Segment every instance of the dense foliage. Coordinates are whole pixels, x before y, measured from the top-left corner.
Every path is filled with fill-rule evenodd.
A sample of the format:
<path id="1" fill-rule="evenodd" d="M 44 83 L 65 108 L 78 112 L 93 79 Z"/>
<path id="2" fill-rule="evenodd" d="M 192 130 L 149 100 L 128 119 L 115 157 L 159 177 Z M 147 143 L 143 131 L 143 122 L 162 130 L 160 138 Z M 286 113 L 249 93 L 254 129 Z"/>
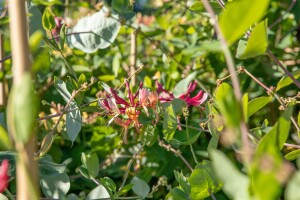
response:
<path id="1" fill-rule="evenodd" d="M 153 1 L 107 0 L 74 1 L 62 0 L 37 0 L 27 1 L 29 34 L 29 42 L 33 76 L 25 76 L 20 84 L 12 87 L 14 61 L 11 52 L 10 20 L 6 1 L 0 0 L 0 38 L 3 43 L 1 60 L 2 66 L 0 87 L 4 88 L 2 95 L 8 104 L 2 101 L 0 119 L 0 162 L 2 166 L 0 172 L 0 199 L 16 199 L 16 158 L 15 143 L 26 143 L 33 139 L 36 146 L 35 159 L 38 163 L 40 194 L 44 199 L 172 199 L 176 200 L 219 199 L 245 200 L 250 199 L 280 199 L 293 200 L 300 199 L 300 143 L 299 80 L 300 1 L 262 0 L 203 1 L 157 0 Z"/>

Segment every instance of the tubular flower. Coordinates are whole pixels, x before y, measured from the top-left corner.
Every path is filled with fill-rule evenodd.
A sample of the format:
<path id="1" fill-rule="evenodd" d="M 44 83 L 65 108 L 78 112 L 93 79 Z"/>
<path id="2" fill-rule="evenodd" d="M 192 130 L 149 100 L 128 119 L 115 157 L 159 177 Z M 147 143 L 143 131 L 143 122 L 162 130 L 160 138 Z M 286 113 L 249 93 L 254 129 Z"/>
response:
<path id="1" fill-rule="evenodd" d="M 201 90 L 199 91 L 197 95 L 191 98 L 190 96 L 190 92 L 191 93 L 196 89 L 197 83 L 195 80 L 194 82 L 193 82 L 189 84 L 187 92 L 179 96 L 179 98 L 183 100 L 190 106 L 199 106 L 207 99 L 208 95 Z"/>
<path id="2" fill-rule="evenodd" d="M 0 193 L 4 192 L 4 190 L 8 187 L 8 183 L 9 175 L 8 177 L 9 161 L 7 160 L 3 160 L 1 165 L 0 174 Z"/>
<path id="3" fill-rule="evenodd" d="M 150 107 L 155 108 L 157 104 L 159 99 L 158 94 L 155 90 L 154 92 L 150 92 L 148 96 L 149 104 Z"/>
<path id="4" fill-rule="evenodd" d="M 144 88 L 143 88 L 139 90 L 139 103 L 143 108 L 147 116 L 149 116 L 149 113 L 147 108 L 148 104 L 148 102 L 149 90 L 148 90 Z"/>
<path id="5" fill-rule="evenodd" d="M 192 97 L 190 97 L 190 94 L 195 90 L 197 86 L 197 82 L 195 81 L 194 81 L 190 83 L 186 92 L 180 95 L 179 98 L 186 102 L 188 105 L 189 106 L 199 106 L 206 100 L 208 95 L 201 90 L 200 90 L 196 96 Z M 172 93 L 165 90 L 160 83 L 156 82 L 157 90 L 158 95 L 159 93 L 159 100 L 162 102 L 169 102 L 176 98 L 174 96 Z"/>

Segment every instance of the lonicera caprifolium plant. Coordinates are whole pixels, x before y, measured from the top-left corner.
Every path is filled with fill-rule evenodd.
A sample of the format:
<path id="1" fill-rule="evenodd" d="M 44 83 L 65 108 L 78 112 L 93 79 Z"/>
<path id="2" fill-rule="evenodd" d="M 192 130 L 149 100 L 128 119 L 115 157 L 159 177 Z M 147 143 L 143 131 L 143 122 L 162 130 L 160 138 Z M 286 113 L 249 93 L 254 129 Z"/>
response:
<path id="1" fill-rule="evenodd" d="M 212 1 L 204 0 L 176 1 L 164 0 L 147 1 L 113 0 L 68 1 L 60 0 L 34 0 L 26 2 L 29 31 L 24 33 L 29 39 L 32 78 L 17 87 L 11 86 L 14 75 L 14 59 L 10 42 L 14 40 L 9 27 L 11 20 L 7 1 L 0 0 L 0 35 L 1 83 L 1 99 L 0 156 L 0 199 L 23 199 L 17 190 L 16 166 L 21 155 L 17 148 L 19 144 L 31 140 L 36 148 L 33 164 L 36 160 L 39 188 L 32 189 L 43 199 L 136 199 L 199 200 L 203 199 L 266 200 L 300 200 L 300 127 L 300 114 L 299 110 L 300 94 L 299 42 L 300 38 L 300 1 L 274 0 L 236 0 L 232 1 L 218 0 Z M 30 130 L 37 134 L 27 134 L 22 124 L 33 124 Z M 39 98 L 32 98 L 33 94 Z"/>

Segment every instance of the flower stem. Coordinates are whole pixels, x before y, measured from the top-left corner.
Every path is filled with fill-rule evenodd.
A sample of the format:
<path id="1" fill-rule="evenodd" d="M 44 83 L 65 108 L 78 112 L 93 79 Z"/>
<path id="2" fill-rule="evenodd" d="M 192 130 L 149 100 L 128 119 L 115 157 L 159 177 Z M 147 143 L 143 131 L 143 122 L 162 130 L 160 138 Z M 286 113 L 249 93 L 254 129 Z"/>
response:
<path id="1" fill-rule="evenodd" d="M 192 144 L 189 144 L 190 149 L 193 157 L 196 164 L 198 164 L 198 161 L 195 154 Z M 187 139 L 191 138 L 190 137 L 188 130 L 188 119 L 187 116 L 185 120 L 186 122 L 186 131 Z"/>

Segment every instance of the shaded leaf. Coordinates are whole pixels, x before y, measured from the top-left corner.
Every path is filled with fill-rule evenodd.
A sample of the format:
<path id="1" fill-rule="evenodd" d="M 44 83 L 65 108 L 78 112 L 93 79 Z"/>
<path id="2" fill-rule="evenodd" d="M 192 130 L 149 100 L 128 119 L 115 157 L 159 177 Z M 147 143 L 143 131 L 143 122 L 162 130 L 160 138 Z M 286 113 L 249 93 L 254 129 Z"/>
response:
<path id="1" fill-rule="evenodd" d="M 135 178 L 134 176 L 131 182 L 132 185 L 133 183 L 132 191 L 133 189 L 133 192 L 142 198 L 145 198 L 148 194 L 150 192 L 150 188 L 148 184 L 143 180 L 135 176 Z"/>

